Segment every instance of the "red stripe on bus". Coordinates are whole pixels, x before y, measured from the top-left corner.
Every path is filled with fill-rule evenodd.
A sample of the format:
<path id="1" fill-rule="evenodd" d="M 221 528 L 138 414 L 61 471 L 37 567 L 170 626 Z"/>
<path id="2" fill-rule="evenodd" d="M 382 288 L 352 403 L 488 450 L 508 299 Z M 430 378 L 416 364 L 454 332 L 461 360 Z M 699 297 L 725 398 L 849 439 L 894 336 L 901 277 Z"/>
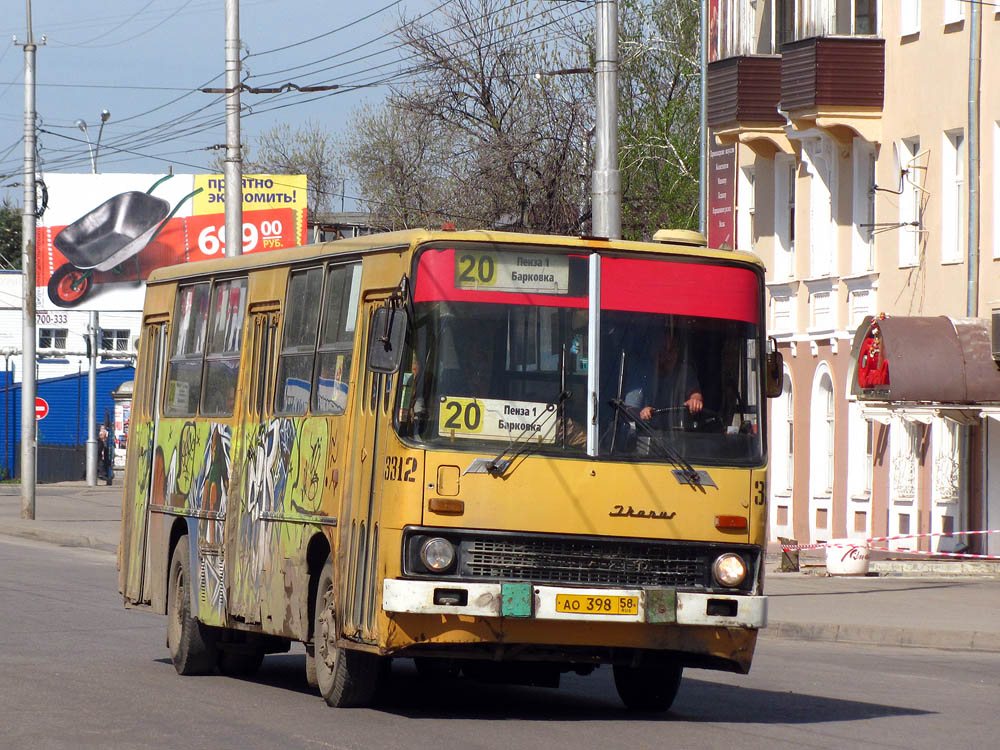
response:
<path id="1" fill-rule="evenodd" d="M 605 258 L 601 262 L 601 308 L 609 310 L 681 315 L 738 320 L 759 323 L 759 297 L 757 277 L 752 270 L 727 266 L 629 258 Z M 588 298 L 541 294 L 488 291 L 455 287 L 455 249 L 427 250 L 420 257 L 414 293 L 414 302 L 442 301 L 487 303 L 584 309 L 588 307 Z"/>
<path id="2" fill-rule="evenodd" d="M 728 266 L 626 258 L 603 258 L 601 264 L 601 308 L 611 310 L 681 315 L 738 320 L 753 323 L 759 323 L 759 289 L 756 275 L 749 269 Z"/>

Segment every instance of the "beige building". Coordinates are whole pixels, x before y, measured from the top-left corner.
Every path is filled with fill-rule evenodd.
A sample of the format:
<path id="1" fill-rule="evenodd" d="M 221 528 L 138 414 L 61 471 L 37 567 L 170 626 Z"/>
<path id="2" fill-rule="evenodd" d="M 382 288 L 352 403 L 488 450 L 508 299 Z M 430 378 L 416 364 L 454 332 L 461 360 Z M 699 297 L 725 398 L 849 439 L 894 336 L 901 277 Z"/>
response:
<path id="1" fill-rule="evenodd" d="M 1000 554 L 1000 536 L 951 533 L 1000 528 L 1000 376 L 991 354 L 990 314 L 1000 307 L 1000 24 L 1000 6 L 955 0 L 709 0 L 708 81 L 709 162 L 708 242 L 755 250 L 767 263 L 769 330 L 785 357 L 785 391 L 771 406 L 770 535 L 809 541 L 934 533 L 938 536 L 894 540 L 892 548 Z M 871 316 L 887 315 L 870 331 Z"/>

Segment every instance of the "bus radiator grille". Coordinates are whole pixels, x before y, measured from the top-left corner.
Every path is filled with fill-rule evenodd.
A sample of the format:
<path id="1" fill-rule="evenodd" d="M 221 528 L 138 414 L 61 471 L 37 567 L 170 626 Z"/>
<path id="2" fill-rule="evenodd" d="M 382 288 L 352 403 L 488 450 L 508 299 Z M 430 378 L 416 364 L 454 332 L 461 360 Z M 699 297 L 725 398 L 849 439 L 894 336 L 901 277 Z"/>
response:
<path id="1" fill-rule="evenodd" d="M 522 539 L 493 539 L 482 538 L 462 540 L 462 576 L 477 579 L 528 580 L 539 583 L 558 583 L 588 585 L 699 587 L 706 585 L 709 560 L 708 550 L 687 546 L 609 541 L 582 541 L 532 538 Z"/>

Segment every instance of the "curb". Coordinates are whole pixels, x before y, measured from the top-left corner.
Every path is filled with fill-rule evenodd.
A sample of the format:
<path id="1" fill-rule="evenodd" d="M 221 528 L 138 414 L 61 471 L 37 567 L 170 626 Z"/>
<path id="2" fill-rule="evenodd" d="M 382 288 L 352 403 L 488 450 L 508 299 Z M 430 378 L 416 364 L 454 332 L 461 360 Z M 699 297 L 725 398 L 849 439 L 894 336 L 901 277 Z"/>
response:
<path id="1" fill-rule="evenodd" d="M 766 638 L 831 642 L 878 646 L 893 646 L 973 651 L 1000 651 L 1000 634 L 978 631 L 947 631 L 860 625 L 795 623 L 775 622 L 760 631 L 760 637 Z"/>
<path id="2" fill-rule="evenodd" d="M 65 547 L 86 548 L 117 555 L 118 545 L 104 541 L 87 535 L 66 533 L 34 527 L 23 526 L 16 522 L 5 521 L 0 528 L 0 534 L 8 536 L 18 537 Z"/>

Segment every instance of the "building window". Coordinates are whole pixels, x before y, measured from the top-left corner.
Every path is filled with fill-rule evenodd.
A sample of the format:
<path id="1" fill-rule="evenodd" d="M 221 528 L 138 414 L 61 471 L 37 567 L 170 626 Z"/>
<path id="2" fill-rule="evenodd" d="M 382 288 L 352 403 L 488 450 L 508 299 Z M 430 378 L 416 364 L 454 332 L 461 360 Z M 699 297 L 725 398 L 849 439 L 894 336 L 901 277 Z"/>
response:
<path id="1" fill-rule="evenodd" d="M 854 28 L 853 33 L 856 35 L 875 35 L 878 33 L 877 16 L 877 0 L 854 0 Z"/>
<path id="2" fill-rule="evenodd" d="M 785 470 L 785 488 L 789 491 L 793 490 L 794 468 L 794 417 L 792 387 L 790 376 L 785 375 L 783 381 L 783 390 L 787 390 L 787 400 L 785 416 L 786 420 L 787 441 L 787 445 L 785 449 L 786 465 Z"/>
<path id="3" fill-rule="evenodd" d="M 853 152 L 853 221 L 851 267 L 852 273 L 863 273 L 874 269 L 874 244 L 872 231 L 875 221 L 875 144 L 855 137 Z"/>
<path id="4" fill-rule="evenodd" d="M 775 241 L 774 245 L 775 263 L 775 278 L 784 279 L 794 276 L 795 212 L 795 173 L 796 167 L 794 157 L 782 154 L 775 157 L 775 196 L 774 211 Z"/>
<path id="5" fill-rule="evenodd" d="M 817 378 L 814 382 L 810 412 L 810 497 L 812 501 L 823 496 L 830 497 L 834 481 L 835 436 L 835 411 L 833 382 L 826 363 L 821 363 Z"/>
<path id="6" fill-rule="evenodd" d="M 60 350 L 66 348 L 68 329 L 62 328 L 40 328 L 38 334 L 38 348 L 41 350 Z"/>
<path id="7" fill-rule="evenodd" d="M 963 198 L 965 186 L 964 174 L 965 156 L 965 142 L 963 130 L 946 131 L 943 137 L 942 176 L 942 263 L 953 263 L 962 261 L 962 248 L 964 236 L 964 223 L 963 218 L 964 202 Z"/>
<path id="8" fill-rule="evenodd" d="M 835 407 L 832 383 L 827 376 L 823 383 L 826 401 L 825 416 L 826 440 L 826 480 L 825 484 L 828 491 L 832 492 L 835 473 Z"/>
<path id="9" fill-rule="evenodd" d="M 776 31 L 775 35 L 776 47 L 776 52 L 780 53 L 782 45 L 795 40 L 795 28 L 796 0 L 776 0 L 776 8 L 775 17 Z"/>
<path id="10" fill-rule="evenodd" d="M 130 331 L 127 329 L 109 329 L 101 328 L 100 350 L 104 352 L 112 351 L 121 352 L 129 351 L 129 343 Z"/>
<path id="11" fill-rule="evenodd" d="M 900 0 L 900 32 L 901 36 L 905 36 L 915 34 L 920 31 L 920 18 L 921 4 L 920 0 Z"/>
<path id="12" fill-rule="evenodd" d="M 836 172 L 835 157 L 830 140 L 825 138 L 803 139 L 803 161 L 809 173 L 809 235 L 808 239 L 810 258 L 810 276 L 814 278 L 829 276 L 835 272 L 836 264 L 834 256 L 836 235 L 836 228 L 833 220 L 834 212 L 833 197 L 836 192 Z"/>
<path id="13" fill-rule="evenodd" d="M 850 324 L 852 328 L 856 329 L 863 321 L 866 316 L 872 314 L 874 293 L 871 289 L 857 289 L 850 292 Z"/>
<path id="14" fill-rule="evenodd" d="M 833 298 L 832 293 L 828 291 L 814 293 L 811 296 L 811 324 L 812 328 L 830 329 L 834 327 L 834 311 L 832 305 Z"/>
<path id="15" fill-rule="evenodd" d="M 995 121 L 993 129 L 993 213 L 994 218 L 993 237 L 993 255 L 994 259 L 1000 259 L 1000 228 L 996 217 L 1000 217 L 1000 121 Z"/>
<path id="16" fill-rule="evenodd" d="M 943 0 L 943 9 L 944 13 L 943 22 L 946 25 L 962 21 L 965 17 L 965 5 L 968 0 Z"/>
<path id="17" fill-rule="evenodd" d="M 789 296 L 774 296 L 772 299 L 772 327 L 774 332 L 790 332 L 794 331 L 793 309 L 794 298 Z"/>
<path id="18" fill-rule="evenodd" d="M 755 171 L 753 165 L 739 168 L 738 175 L 737 242 L 737 249 L 748 250 L 754 250 L 757 236 L 755 222 Z"/>
<path id="19" fill-rule="evenodd" d="M 918 157 L 920 153 L 920 140 L 918 136 L 901 141 L 899 149 L 900 159 L 900 167 L 903 172 L 902 191 L 900 198 L 899 220 L 902 225 L 899 232 L 899 267 L 915 266 L 918 262 L 919 243 L 921 234 L 920 217 L 920 207 L 923 170 L 918 164 Z"/>

